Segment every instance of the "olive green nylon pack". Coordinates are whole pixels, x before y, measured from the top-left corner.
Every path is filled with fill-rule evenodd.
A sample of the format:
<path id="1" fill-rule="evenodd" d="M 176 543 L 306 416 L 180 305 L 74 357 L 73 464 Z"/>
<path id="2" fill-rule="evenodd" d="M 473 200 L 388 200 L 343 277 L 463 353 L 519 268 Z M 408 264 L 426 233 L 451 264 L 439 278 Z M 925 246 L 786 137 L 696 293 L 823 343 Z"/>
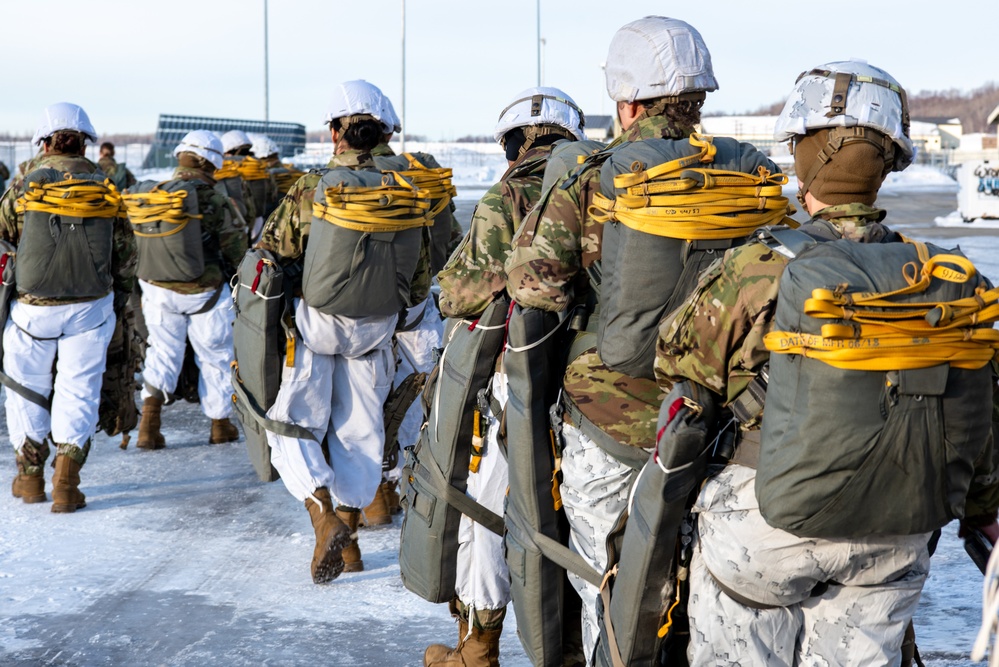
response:
<path id="1" fill-rule="evenodd" d="M 243 185 L 243 179 L 237 175 L 216 180 L 215 190 L 224 196 L 231 200 L 238 215 L 242 218 L 242 222 L 252 224 L 252 221 L 246 220 L 248 212 L 247 206 L 244 195 Z"/>
<path id="2" fill-rule="evenodd" d="M 585 157 L 606 148 L 606 144 L 593 140 L 582 140 L 578 141 L 560 140 L 554 144 L 548 159 L 546 168 L 542 183 L 542 192 L 547 192 L 563 176 L 579 166 L 579 157 Z"/>
<path id="3" fill-rule="evenodd" d="M 504 297 L 493 301 L 476 321 L 450 318 L 446 321 L 445 346 L 442 354 L 426 383 L 422 400 L 427 421 L 416 446 L 406 450 L 406 463 L 401 481 L 401 503 L 405 509 L 400 542 L 399 563 L 402 580 L 407 589 L 430 602 L 439 603 L 451 600 L 455 593 L 459 523 L 463 511 L 452 502 L 457 495 L 472 503 L 465 495 L 473 434 L 473 415 L 479 391 L 487 388 L 493 376 L 496 360 L 502 349 L 509 300 Z"/>
<path id="4" fill-rule="evenodd" d="M 275 401 L 281 384 L 282 367 L 286 360 L 287 333 L 281 323 L 287 304 L 285 293 L 285 275 L 275 256 L 263 249 L 249 249 L 238 267 L 236 285 L 233 291 L 233 301 L 236 315 L 233 327 L 233 339 L 235 363 L 232 376 L 235 409 L 243 427 L 248 455 L 261 481 L 270 482 L 278 479 L 279 475 L 270 462 L 270 450 L 262 417 Z"/>
<path id="5" fill-rule="evenodd" d="M 33 210 L 24 211 L 24 222 L 18 246 L 18 255 L 15 270 L 18 293 L 45 298 L 98 298 L 108 294 L 112 287 L 111 264 L 114 218 L 85 218 Z M 25 178 L 25 183 L 54 184 L 73 178 L 99 184 L 105 181 L 104 175 L 85 173 L 66 174 L 51 168 L 42 168 L 29 173 Z"/>
<path id="6" fill-rule="evenodd" d="M 449 251 L 451 240 L 454 204 L 452 202 L 438 214 L 430 228 L 430 240 L 431 269 L 434 275 L 443 269 L 449 257 Z M 422 164 L 430 168 L 438 168 L 439 164 L 433 156 L 420 152 L 388 156 L 373 156 L 376 167 L 382 171 L 406 171 L 414 168 L 408 160 L 407 155 L 411 155 Z M 433 199 L 431 206 L 436 207 L 440 200 Z"/>
<path id="7" fill-rule="evenodd" d="M 326 314 L 353 317 L 386 316 L 399 313 L 404 307 L 410 307 L 410 286 L 420 255 L 423 236 L 422 227 L 396 232 L 363 232 L 345 228 L 313 216 L 304 262 L 303 297 L 308 305 Z M 325 189 L 339 186 L 376 188 L 382 185 L 383 174 L 377 172 L 335 168 L 325 173 L 315 191 L 315 202 L 325 203 Z"/>
<path id="8" fill-rule="evenodd" d="M 188 193 L 183 201 L 184 215 L 191 216 L 177 232 L 177 224 L 161 220 L 138 224 L 132 221 L 138 255 L 137 276 L 146 281 L 188 282 L 195 280 L 204 273 L 205 265 L 204 243 L 201 220 L 197 217 L 200 213 L 199 198 L 196 184 L 190 180 L 176 179 L 167 182 L 143 181 L 129 189 L 128 194 L 148 193 L 156 189 L 172 193 L 182 191 Z"/>
<path id="9" fill-rule="evenodd" d="M 818 360 L 798 355 L 771 353 L 756 488 L 761 512 L 769 524 L 802 537 L 847 538 L 928 533 L 964 515 L 964 503 L 973 475 L 974 463 L 986 446 L 991 426 L 992 382 L 990 365 L 977 370 L 952 368 L 945 364 L 925 369 L 882 372 L 839 369 Z M 906 287 L 902 266 L 911 262 L 920 266 L 914 246 L 907 243 L 862 244 L 843 240 L 820 243 L 802 252 L 788 264 L 781 278 L 774 330 L 819 334 L 821 325 L 840 320 L 821 320 L 805 315 L 802 308 L 814 289 L 849 285 L 848 292 L 885 292 Z M 942 302 L 972 296 L 977 283 L 975 279 L 962 284 L 933 280 L 926 292 L 892 298 L 900 302 Z M 926 244 L 931 255 L 962 253 Z"/>
<path id="10" fill-rule="evenodd" d="M 658 326 L 663 316 L 679 305 L 695 286 L 700 273 L 728 249 L 744 243 L 745 239 L 698 240 L 688 241 L 658 236 L 638 231 L 616 221 L 604 224 L 601 251 L 602 285 L 598 332 L 598 350 L 601 358 L 611 369 L 636 377 L 652 379 Z M 602 194 L 611 199 L 624 192 L 614 187 L 614 176 L 648 168 L 700 152 L 685 139 L 650 139 L 625 144 L 611 150 L 601 169 L 600 179 Z M 767 157 L 750 144 L 723 137 L 717 137 L 712 140 L 717 152 L 713 162 L 696 165 L 703 168 L 736 171 L 753 174 L 762 166 L 773 172 L 779 171 Z"/>

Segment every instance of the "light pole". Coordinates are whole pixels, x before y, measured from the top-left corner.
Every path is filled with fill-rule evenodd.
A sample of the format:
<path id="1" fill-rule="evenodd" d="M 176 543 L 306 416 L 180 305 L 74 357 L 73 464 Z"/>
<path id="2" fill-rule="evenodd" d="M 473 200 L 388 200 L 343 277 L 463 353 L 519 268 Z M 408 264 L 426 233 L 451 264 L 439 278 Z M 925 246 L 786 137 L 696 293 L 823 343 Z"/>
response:
<path id="1" fill-rule="evenodd" d="M 539 80 L 539 86 L 544 86 L 544 58 L 545 54 L 546 38 L 540 38 L 540 56 L 539 63 L 540 61 Z"/>
<path id="2" fill-rule="evenodd" d="M 406 148 L 406 140 L 405 135 L 406 123 L 405 119 L 406 115 L 406 39 L 405 0 L 402 0 L 402 85 L 401 105 L 400 126 L 400 138 L 401 152 L 405 154 Z"/>
<path id="3" fill-rule="evenodd" d="M 268 0 L 264 0 L 263 4 L 264 12 L 264 107 L 265 133 L 269 133 L 269 65 L 268 54 L 269 50 L 268 43 Z"/>

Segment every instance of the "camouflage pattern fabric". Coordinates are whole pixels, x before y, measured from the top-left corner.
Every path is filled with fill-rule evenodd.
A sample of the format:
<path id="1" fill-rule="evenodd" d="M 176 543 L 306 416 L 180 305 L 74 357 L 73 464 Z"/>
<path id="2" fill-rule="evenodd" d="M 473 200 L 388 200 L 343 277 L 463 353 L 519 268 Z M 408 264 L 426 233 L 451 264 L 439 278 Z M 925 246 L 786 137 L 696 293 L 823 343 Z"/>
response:
<path id="1" fill-rule="evenodd" d="M 119 169 L 124 169 L 125 173 L 124 185 L 122 189 L 130 187 L 136 184 L 137 180 L 130 170 L 125 165 L 119 165 L 113 157 L 105 155 L 98 160 L 98 165 L 105 174 L 114 182 L 120 182 L 117 177 Z"/>
<path id="2" fill-rule="evenodd" d="M 553 147 L 549 145 L 530 149 L 505 172 L 500 181 L 492 186 L 479 201 L 473 213 L 469 231 L 438 276 L 440 287 L 440 308 L 445 317 L 473 317 L 481 314 L 497 295 L 503 293 L 506 287 L 504 264 L 509 254 L 513 235 L 540 197 L 544 170 Z"/>
<path id="3" fill-rule="evenodd" d="M 600 259 L 603 227 L 587 213 L 594 194 L 600 192 L 600 164 L 591 162 L 561 179 L 537 217 L 532 216 L 513 239 L 513 247 L 506 264 L 507 288 L 514 300 L 523 305 L 551 311 L 562 311 L 583 300 L 589 285 L 584 271 Z M 654 432 L 662 395 L 654 381 L 631 377 L 611 370 L 601 362 L 594 349 L 569 363 L 564 382 L 565 391 L 589 420 L 623 444 L 644 447 L 654 445 Z M 681 139 L 689 136 L 693 128 L 680 126 L 661 116 L 641 117 L 621 136 L 604 150 L 609 151 L 625 143 L 655 138 Z"/>
<path id="4" fill-rule="evenodd" d="M 917 605 L 929 569 L 928 534 L 905 536 L 876 536 L 855 540 L 802 539 L 766 524 L 759 511 L 754 489 L 756 470 L 732 464 L 704 484 L 693 509 L 697 519 L 697 538 L 691 566 L 691 586 L 688 609 L 691 624 L 688 657 L 691 665 L 898 665 L 903 635 Z M 758 609 L 735 602 L 717 583 L 741 596 L 774 608 Z"/>
<path id="5" fill-rule="evenodd" d="M 151 284 L 183 294 L 197 294 L 217 289 L 223 282 L 227 282 L 242 259 L 247 249 L 247 231 L 233 214 L 231 202 L 214 188 L 215 181 L 209 172 L 189 167 L 177 167 L 171 178 L 193 181 L 198 194 L 203 237 L 210 237 L 212 241 L 205 245 L 205 269 L 201 276 L 191 282 L 151 281 Z"/>
<path id="6" fill-rule="evenodd" d="M 108 347 L 106 364 L 101 386 L 97 428 L 110 436 L 127 433 L 138 424 L 138 412 L 135 402 L 135 393 L 140 386 L 135 377 L 140 368 L 141 358 L 135 335 L 135 313 L 131 307 L 126 307 L 117 317 L 114 333 Z M 123 444 L 127 444 L 127 440 L 123 440 Z"/>
<path id="7" fill-rule="evenodd" d="M 10 178 L 10 173 L 8 167 L 0 160 L 0 192 L 5 190 L 6 179 Z"/>
<path id="8" fill-rule="evenodd" d="M 46 155 L 42 149 L 36 155 L 18 164 L 18 170 L 11 182 L 10 188 L 19 190 L 23 182 L 23 177 L 38 167 L 39 161 Z"/>
<path id="9" fill-rule="evenodd" d="M 769 356 L 762 337 L 772 329 L 780 276 L 790 259 L 760 243 L 750 243 L 728 251 L 720 262 L 706 270 L 693 294 L 661 325 L 657 347 L 655 373 L 660 386 L 667 390 L 679 379 L 693 380 L 719 394 L 725 406 L 742 392 Z M 865 242 L 878 242 L 889 232 L 880 222 L 885 212 L 862 204 L 846 204 L 822 209 L 812 222 L 823 235 Z"/>
<path id="10" fill-rule="evenodd" d="M 114 292 L 118 295 L 122 295 L 121 304 L 134 287 L 137 256 L 135 242 L 131 227 L 126 217 L 115 219 L 113 233 L 111 271 Z M 17 246 L 23 226 L 23 214 L 18 214 L 15 210 L 16 199 L 22 195 L 26 187 L 22 176 L 17 187 L 12 186 L 5 192 L 0 200 L 0 238 Z M 40 168 L 52 168 L 62 172 L 95 174 L 102 173 L 96 165 L 85 157 L 59 154 L 45 154 L 33 157 L 27 166 L 29 173 Z M 58 305 L 91 300 L 85 298 L 63 299 L 34 297 L 30 295 L 19 295 L 18 300 L 23 303 L 35 305 Z M 116 306 L 120 302 L 116 297 Z"/>

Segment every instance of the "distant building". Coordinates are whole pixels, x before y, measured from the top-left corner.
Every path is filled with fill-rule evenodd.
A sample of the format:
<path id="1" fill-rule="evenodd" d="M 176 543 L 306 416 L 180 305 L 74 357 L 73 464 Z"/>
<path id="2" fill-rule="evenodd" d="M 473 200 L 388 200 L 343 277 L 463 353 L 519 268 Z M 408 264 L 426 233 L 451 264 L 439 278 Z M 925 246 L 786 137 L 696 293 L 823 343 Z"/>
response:
<path id="1" fill-rule="evenodd" d="M 917 148 L 917 154 L 921 152 L 932 153 L 960 149 L 963 132 L 962 121 L 958 118 L 934 117 L 924 118 L 911 118 L 910 131 L 910 137 Z"/>
<path id="2" fill-rule="evenodd" d="M 767 154 L 772 153 L 778 142 L 774 141 L 774 132 L 777 116 L 707 116 L 701 118 L 700 131 L 704 134 L 729 137 L 752 144 L 761 151 Z"/>
<path id="3" fill-rule="evenodd" d="M 584 133 L 587 139 L 607 142 L 615 136 L 615 128 L 614 117 L 609 115 L 601 115 L 589 116 L 585 117 Z"/>

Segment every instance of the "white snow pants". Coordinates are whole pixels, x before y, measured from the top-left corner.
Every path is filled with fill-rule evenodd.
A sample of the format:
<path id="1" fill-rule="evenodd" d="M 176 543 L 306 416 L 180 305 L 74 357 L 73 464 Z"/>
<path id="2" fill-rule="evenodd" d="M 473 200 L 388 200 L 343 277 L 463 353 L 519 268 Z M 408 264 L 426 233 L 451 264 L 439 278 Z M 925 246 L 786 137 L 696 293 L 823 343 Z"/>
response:
<path id="1" fill-rule="evenodd" d="M 461 602 L 472 609 L 485 610 L 503 609 L 510 601 L 509 571 L 504 557 L 503 538 L 462 514 L 459 524 L 456 582 L 456 593 Z M 493 415 L 491 409 L 487 412 L 488 422 L 484 453 L 480 462 L 478 472 L 469 472 L 466 493 L 471 498 L 488 509 L 502 516 L 508 483 L 508 465 L 497 440 L 499 429 L 499 415 Z M 493 376 L 491 388 L 493 398 L 505 407 L 507 397 L 507 382 L 505 374 L 497 373 Z"/>
<path id="2" fill-rule="evenodd" d="M 216 304 L 205 313 L 196 314 L 212 297 L 214 290 L 197 294 L 183 294 L 139 280 L 142 291 L 142 309 L 148 332 L 148 342 L 141 395 L 143 399 L 153 395 L 146 385 L 169 395 L 175 391 L 184 358 L 188 337 L 191 342 L 200 372 L 198 391 L 203 412 L 211 419 L 222 419 L 232 415 L 230 365 L 234 358 L 232 332 L 234 314 L 231 306 L 230 287 L 224 283 Z"/>
<path id="3" fill-rule="evenodd" d="M 393 386 L 397 386 L 413 372 L 430 373 L 434 365 L 434 349 L 442 346 L 443 326 L 439 311 L 430 296 L 420 306 L 416 306 L 409 311 L 417 311 L 422 305 L 423 311 L 423 320 L 411 331 L 398 331 L 395 335 L 398 353 L 398 361 Z M 400 450 L 417 445 L 423 421 L 423 411 L 419 396 L 409 408 L 399 428 L 398 435 Z M 391 481 L 399 481 L 404 463 L 404 456 L 400 455 L 396 468 L 386 473 L 385 477 Z M 407 320 L 415 319 L 416 314 L 407 314 Z"/>
<path id="4" fill-rule="evenodd" d="M 391 342 L 397 316 L 353 318 L 323 314 L 296 298 L 296 324 L 303 343 L 295 353 L 294 367 L 284 367 L 281 387 L 274 404 L 267 412 L 269 419 L 296 424 L 310 430 L 318 441 L 266 433 L 271 450 L 271 461 L 289 492 L 300 501 L 312 496 L 316 488 L 327 487 L 339 505 L 360 509 L 371 503 L 380 484 L 384 442 L 383 406 L 390 389 L 393 369 Z M 320 443 L 326 436 L 331 462 L 326 462 Z"/>
<path id="5" fill-rule="evenodd" d="M 704 484 L 694 507 L 697 519 L 697 540 L 692 559 L 688 610 L 691 626 L 688 656 L 692 667 L 742 664 L 783 666 L 802 665 L 899 665 L 904 632 L 916 609 L 929 568 L 928 534 L 842 539 L 800 538 L 766 524 L 759 510 L 754 487 L 756 470 L 731 464 Z M 729 591 L 771 608 L 758 609 L 738 603 L 720 588 L 718 581 Z"/>
<path id="6" fill-rule="evenodd" d="M 98 416 L 99 399 L 108 346 L 114 331 L 113 294 L 96 300 L 73 304 L 47 306 L 29 305 L 14 301 L 3 334 L 3 370 L 15 381 L 44 396 L 52 395 L 51 412 L 9 390 L 6 394 L 6 416 L 10 442 L 18 451 L 28 437 L 39 444 L 51 433 L 53 443 L 75 445 L 82 448 L 95 432 Z"/>
<path id="7" fill-rule="evenodd" d="M 608 561 L 606 538 L 627 507 L 630 490 L 638 473 L 635 469 L 617 460 L 580 431 L 575 425 L 567 422 L 563 426 L 562 434 L 564 443 L 561 468 L 563 475 L 560 492 L 570 529 L 570 549 L 582 556 L 596 571 L 605 572 Z M 583 602 L 581 615 L 584 653 L 588 665 L 593 665 L 593 653 L 599 634 L 596 605 L 599 590 L 577 575 L 566 572 L 570 582 Z"/>

